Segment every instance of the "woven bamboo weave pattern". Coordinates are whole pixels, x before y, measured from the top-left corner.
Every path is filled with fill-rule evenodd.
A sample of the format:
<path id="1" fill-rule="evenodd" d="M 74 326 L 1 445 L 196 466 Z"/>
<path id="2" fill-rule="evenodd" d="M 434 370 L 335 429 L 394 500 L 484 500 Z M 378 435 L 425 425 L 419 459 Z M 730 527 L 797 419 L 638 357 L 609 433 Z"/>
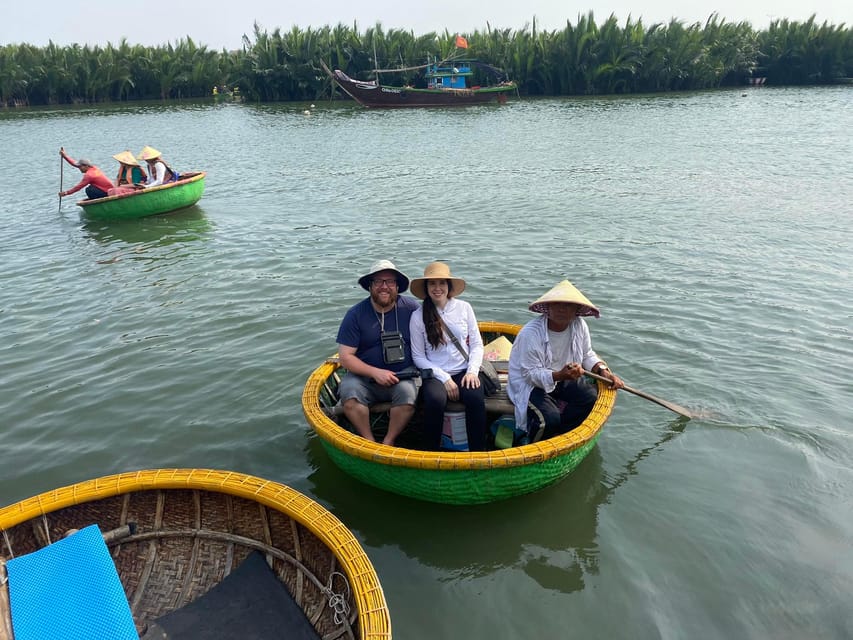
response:
<path id="1" fill-rule="evenodd" d="M 263 552 L 276 575 L 323 638 L 391 639 L 390 619 L 381 585 L 369 559 L 349 530 L 325 508 L 289 487 L 256 477 L 225 471 L 194 469 L 161 469 L 108 476 L 51 491 L 0 509 L 0 575 L 6 558 L 31 552 L 62 537 L 68 531 L 96 522 L 104 533 L 115 532 L 115 540 L 105 535 L 140 633 L 155 618 L 197 599 L 239 565 L 253 549 Z M 0 588 L 0 639 L 11 638 L 8 626 L 9 609 L 4 586 Z M 338 613 L 332 603 L 334 594 L 343 596 L 349 613 Z"/>

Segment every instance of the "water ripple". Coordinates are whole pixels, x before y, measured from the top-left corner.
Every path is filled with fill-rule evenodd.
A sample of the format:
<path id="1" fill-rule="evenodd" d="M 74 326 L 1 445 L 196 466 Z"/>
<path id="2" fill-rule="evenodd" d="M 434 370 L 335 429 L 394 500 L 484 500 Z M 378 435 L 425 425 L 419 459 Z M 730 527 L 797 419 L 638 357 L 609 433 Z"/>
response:
<path id="1" fill-rule="evenodd" d="M 145 105 L 0 112 L 0 140 L 17 149 L 15 171 L 0 171 L 0 188 L 8 196 L 0 241 L 0 359 L 2 363 L 0 503 L 100 474 L 155 466 L 208 466 L 255 473 L 313 493 L 345 517 L 381 561 L 386 592 L 413 596 L 396 600 L 395 627 L 401 637 L 421 637 L 421 614 L 404 603 L 429 601 L 447 613 L 447 627 L 458 633 L 473 618 L 471 637 L 500 637 L 505 617 L 471 616 L 486 589 L 497 611 L 523 611 L 542 637 L 564 635 L 567 622 L 593 636 L 702 637 L 832 636 L 845 614 L 828 603 L 846 601 L 853 579 L 846 553 L 851 538 L 850 409 L 853 404 L 853 278 L 850 142 L 838 133 L 853 129 L 849 90 L 837 89 L 727 91 L 647 97 L 517 101 L 504 107 L 393 112 L 318 103 L 306 117 L 303 105 Z M 562 278 L 569 278 L 602 309 L 602 318 L 589 320 L 595 348 L 631 386 L 694 409 L 703 417 L 674 425 L 673 413 L 623 391 L 598 447 L 570 479 L 534 496 L 474 511 L 441 510 L 368 490 L 336 471 L 308 430 L 298 402 L 307 374 L 335 348 L 335 334 L 344 310 L 366 295 L 355 281 L 377 258 L 389 258 L 412 277 L 438 258 L 469 282 L 464 295 L 482 319 L 526 322 L 529 303 Z M 208 170 L 207 191 L 198 205 L 177 214 L 124 223 L 83 220 L 71 196 L 58 208 L 57 145 L 63 140 L 111 170 L 113 152 L 152 143 L 179 168 Z M 24 193 L 11 181 L 23 173 L 44 190 Z M 449 537 L 434 538 L 437 522 L 464 544 L 456 555 Z M 63 173 L 65 189 L 78 179 L 70 170 Z"/>

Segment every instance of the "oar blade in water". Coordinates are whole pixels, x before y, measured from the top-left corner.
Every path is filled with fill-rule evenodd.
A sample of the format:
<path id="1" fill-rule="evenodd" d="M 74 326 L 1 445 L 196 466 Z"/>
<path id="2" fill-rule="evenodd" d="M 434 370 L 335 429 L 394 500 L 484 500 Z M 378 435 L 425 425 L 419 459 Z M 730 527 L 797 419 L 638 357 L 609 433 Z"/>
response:
<path id="1" fill-rule="evenodd" d="M 695 417 L 693 413 L 687 409 L 679 405 L 656 397 L 652 395 L 625 385 L 623 389 L 628 392 L 653 402 L 673 412 L 688 418 Z M 589 371 L 585 371 L 586 375 L 598 380 L 609 382 L 608 378 L 593 373 Z"/>

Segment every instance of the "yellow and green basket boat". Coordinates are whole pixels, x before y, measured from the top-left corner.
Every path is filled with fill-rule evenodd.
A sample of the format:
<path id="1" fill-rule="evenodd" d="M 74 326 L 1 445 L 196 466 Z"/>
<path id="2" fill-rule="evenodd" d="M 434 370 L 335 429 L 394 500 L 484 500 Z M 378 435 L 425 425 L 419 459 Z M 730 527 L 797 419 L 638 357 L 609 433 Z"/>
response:
<path id="1" fill-rule="evenodd" d="M 144 640 L 193 637 L 284 637 L 291 632 L 300 638 L 388 640 L 392 637 L 389 613 L 379 578 L 362 547 L 347 527 L 321 505 L 286 485 L 240 473 L 205 469 L 156 469 L 107 476 L 52 490 L 0 509 L 0 640 L 24 637 L 136 638 L 139 633 Z M 39 574 L 50 556 L 69 552 L 67 546 L 84 534 L 88 534 L 84 556 L 66 562 L 67 568 L 47 577 Z M 279 623 L 285 609 L 296 627 L 275 626 L 274 635 L 251 635 L 254 629 Z M 71 606 L 67 601 L 78 577 L 83 585 L 81 598 Z M 54 599 L 57 607 L 72 607 L 66 616 L 50 621 Z M 84 631 L 71 633 L 68 618 L 79 618 Z M 104 623 L 105 610 L 116 611 L 116 619 Z M 19 625 L 30 626 L 30 635 L 19 635 Z M 51 622 L 64 626 L 62 630 L 50 629 Z"/>
<path id="2" fill-rule="evenodd" d="M 560 480 L 572 472 L 593 448 L 615 404 L 616 391 L 598 381 L 598 398 L 590 414 L 580 426 L 565 434 L 521 446 L 483 452 L 426 451 L 400 446 L 390 446 L 368 441 L 347 429 L 341 413 L 337 391 L 343 370 L 336 358 L 330 358 L 310 374 L 303 391 L 302 406 L 307 419 L 332 461 L 345 472 L 366 483 L 384 490 L 427 501 L 452 504 L 472 504 L 492 502 L 536 491 Z M 520 325 L 496 322 L 480 322 L 479 326 L 485 344 L 503 335 L 511 342 L 521 329 Z M 504 391 L 486 401 L 490 421 L 513 412 Z"/>

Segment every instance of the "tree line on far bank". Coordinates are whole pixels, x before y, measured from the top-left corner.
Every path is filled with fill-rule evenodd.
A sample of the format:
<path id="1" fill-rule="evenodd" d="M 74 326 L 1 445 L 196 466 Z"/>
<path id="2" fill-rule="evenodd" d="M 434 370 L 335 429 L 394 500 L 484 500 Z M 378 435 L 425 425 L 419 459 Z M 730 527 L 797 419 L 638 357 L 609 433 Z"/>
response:
<path id="1" fill-rule="evenodd" d="M 126 40 L 104 46 L 7 44 L 0 47 L 0 105 L 6 107 L 211 97 L 213 87 L 236 88 L 245 99 L 255 101 L 313 101 L 340 95 L 320 66 L 320 60 L 354 78 L 371 79 L 373 68 L 401 68 L 423 64 L 429 59 L 443 59 L 454 53 L 457 34 L 447 31 L 416 36 L 414 32 L 375 26 L 359 32 L 358 25 L 267 31 L 255 24 L 253 36 L 244 36 L 241 50 L 215 51 L 188 38 L 155 47 L 129 44 Z M 764 77 L 769 85 L 800 85 L 850 82 L 853 75 L 853 31 L 843 25 L 818 24 L 813 16 L 804 22 L 774 19 L 765 30 L 756 30 L 747 22 L 728 22 L 713 13 L 704 24 L 673 21 L 645 26 L 641 20 L 619 23 L 614 15 L 597 25 L 591 12 L 560 30 L 539 30 L 535 23 L 520 30 L 490 28 L 465 34 L 468 47 L 463 56 L 503 69 L 519 86 L 520 95 L 537 96 L 596 95 L 694 90 L 743 85 L 750 77 Z M 419 69 L 381 76 L 384 84 L 418 84 Z M 486 77 L 476 79 L 486 85 Z"/>

